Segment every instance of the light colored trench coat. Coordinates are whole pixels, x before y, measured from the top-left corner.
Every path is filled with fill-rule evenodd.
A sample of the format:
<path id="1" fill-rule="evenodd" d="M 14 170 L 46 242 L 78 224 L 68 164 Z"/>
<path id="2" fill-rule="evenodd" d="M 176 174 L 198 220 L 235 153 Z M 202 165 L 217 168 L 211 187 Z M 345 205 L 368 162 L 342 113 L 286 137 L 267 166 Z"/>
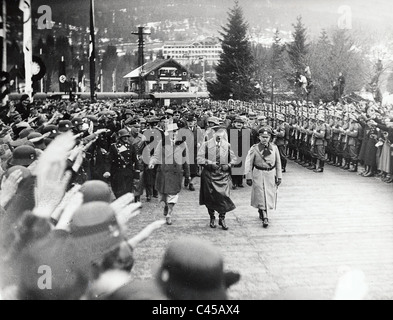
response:
<path id="1" fill-rule="evenodd" d="M 282 170 L 280 156 L 278 148 L 275 144 L 270 143 L 269 145 L 270 155 L 266 156 L 264 161 L 261 153 L 258 148 L 259 144 L 256 144 L 252 146 L 247 155 L 245 164 L 246 168 L 246 178 L 253 181 L 251 196 L 251 206 L 264 210 L 276 210 L 277 193 L 276 179 L 282 179 Z M 275 166 L 275 169 L 268 171 L 263 171 L 254 167 L 256 166 L 266 168 Z"/>

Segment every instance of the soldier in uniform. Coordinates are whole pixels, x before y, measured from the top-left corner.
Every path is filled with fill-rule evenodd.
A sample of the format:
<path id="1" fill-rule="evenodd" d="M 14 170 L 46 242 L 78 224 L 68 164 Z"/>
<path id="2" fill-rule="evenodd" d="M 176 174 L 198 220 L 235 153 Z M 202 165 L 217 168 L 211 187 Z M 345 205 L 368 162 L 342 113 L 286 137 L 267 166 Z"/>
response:
<path id="1" fill-rule="evenodd" d="M 297 149 L 296 142 L 297 128 L 296 130 L 297 123 L 295 113 L 291 111 L 290 113 L 289 128 L 288 147 L 289 159 L 292 160 L 297 160 Z"/>
<path id="2" fill-rule="evenodd" d="M 357 123 L 357 119 L 355 115 L 351 114 L 349 116 L 349 126 L 348 130 L 346 130 L 347 141 L 346 150 L 346 154 L 348 154 L 348 157 L 346 161 L 350 164 L 350 168 L 349 171 L 352 172 L 357 172 L 358 168 L 358 164 L 359 148 L 360 145 L 359 140 L 359 128 L 360 124 Z"/>
<path id="3" fill-rule="evenodd" d="M 348 159 L 348 155 L 346 153 L 346 149 L 347 139 L 346 132 L 349 128 L 349 119 L 347 113 L 344 117 L 343 121 L 343 125 L 340 129 L 339 142 L 340 140 L 339 148 L 339 152 L 341 163 L 340 161 L 339 167 L 340 165 L 341 169 L 348 170 L 350 169 L 350 165 L 349 161 L 345 160 L 346 159 Z M 342 161 L 343 159 L 346 161 Z"/>
<path id="4" fill-rule="evenodd" d="M 246 146 L 242 144 L 249 144 L 246 148 L 247 152 L 249 147 L 251 135 L 251 130 L 244 128 L 244 120 L 240 117 L 236 117 L 234 120 L 233 125 L 235 125 L 228 130 L 229 139 L 229 143 L 231 144 L 233 150 L 237 150 L 237 155 L 241 158 L 238 164 L 233 165 L 231 177 L 233 183 L 233 187 L 234 191 L 238 187 L 243 189 L 244 167 L 244 163 L 247 153 L 243 154 L 243 147 Z"/>
<path id="5" fill-rule="evenodd" d="M 285 146 L 286 129 L 284 124 L 285 120 L 284 116 L 281 114 L 277 114 L 276 118 L 277 122 L 277 127 L 278 128 L 273 131 L 273 135 L 276 137 L 275 142 L 276 146 L 277 146 L 280 153 L 280 157 L 282 168 L 282 172 L 286 172 L 286 168 L 287 162 Z"/>
<path id="6" fill-rule="evenodd" d="M 197 153 L 203 142 L 203 132 L 201 128 L 197 124 L 195 116 L 189 113 L 186 118 L 186 126 L 183 128 L 187 130 L 192 134 L 192 138 L 187 140 L 187 145 L 189 150 L 193 150 L 193 159 L 190 159 L 190 180 L 185 179 L 185 183 L 184 184 L 186 188 L 188 187 L 190 191 L 195 191 L 194 183 L 194 179 L 198 176 L 199 170 L 199 166 L 197 162 Z M 190 140 L 192 145 L 188 143 Z"/>
<path id="7" fill-rule="evenodd" d="M 316 126 L 315 115 L 313 114 L 309 114 L 308 125 L 306 132 L 305 138 L 306 144 L 305 149 L 306 157 L 308 162 L 306 166 L 306 168 L 310 170 L 314 170 L 316 169 L 317 161 L 316 157 L 313 157 L 313 153 L 312 153 L 315 141 L 315 139 L 313 139 L 313 134 Z"/>
<path id="8" fill-rule="evenodd" d="M 334 122 L 332 128 L 332 150 L 333 158 L 332 165 L 336 166 L 337 167 L 341 166 L 342 161 L 342 157 L 340 154 L 340 138 L 342 123 L 342 116 L 341 112 L 337 111 L 336 111 L 334 115 Z"/>
<path id="9" fill-rule="evenodd" d="M 147 199 L 151 199 L 151 197 L 158 198 L 158 192 L 155 188 L 155 183 L 157 171 L 157 165 L 153 168 L 149 168 L 150 157 L 153 156 L 155 149 L 149 144 L 153 144 L 153 140 L 158 140 L 161 144 L 164 137 L 164 133 L 158 126 L 160 120 L 156 117 L 153 117 L 147 120 L 147 129 L 143 133 L 147 140 L 148 145 L 147 146 L 146 151 L 148 154 L 146 159 L 144 159 L 144 182 L 146 191 L 146 195 Z"/>
<path id="10" fill-rule="evenodd" d="M 313 171 L 317 173 L 321 173 L 324 171 L 325 157 L 325 138 L 326 128 L 324 124 L 325 120 L 323 115 L 317 115 L 317 123 L 313 131 L 312 138 L 312 149 L 311 154 L 315 164 L 316 162 L 316 167 Z"/>
<path id="11" fill-rule="evenodd" d="M 129 131 L 130 135 L 129 143 L 134 147 L 137 157 L 137 162 L 135 167 L 134 176 L 134 190 L 135 202 L 140 202 L 140 197 L 143 193 L 144 185 L 144 163 L 142 157 L 142 155 L 144 148 L 147 144 L 147 140 L 145 136 L 140 133 L 140 129 L 141 127 L 138 119 L 130 119 L 125 122 L 127 130 Z M 147 201 L 151 201 L 151 196 L 147 194 Z"/>
<path id="12" fill-rule="evenodd" d="M 272 131 L 270 127 L 260 128 L 260 143 L 252 146 L 246 158 L 246 167 L 247 185 L 252 186 L 251 201 L 251 205 L 259 210 L 259 218 L 263 220 L 263 227 L 265 228 L 269 226 L 268 215 L 268 211 L 276 208 L 277 194 L 277 189 L 282 180 L 282 169 L 279 151 L 276 145 L 271 143 L 272 135 Z"/>
<path id="13" fill-rule="evenodd" d="M 110 168 L 104 175 L 105 178 L 110 178 L 112 188 L 115 195 L 118 198 L 127 193 L 134 192 L 133 178 L 135 167 L 137 160 L 135 148 L 129 143 L 130 133 L 125 129 L 121 129 L 118 133 L 118 138 L 117 142 L 111 145 L 109 151 L 109 162 Z"/>
<path id="14" fill-rule="evenodd" d="M 326 139 L 327 145 L 326 149 L 327 157 L 328 164 L 333 164 L 334 162 L 333 160 L 335 156 L 334 156 L 333 137 L 332 129 L 334 125 L 334 118 L 332 113 L 331 115 L 329 111 L 329 119 L 327 124 L 326 122 Z"/>

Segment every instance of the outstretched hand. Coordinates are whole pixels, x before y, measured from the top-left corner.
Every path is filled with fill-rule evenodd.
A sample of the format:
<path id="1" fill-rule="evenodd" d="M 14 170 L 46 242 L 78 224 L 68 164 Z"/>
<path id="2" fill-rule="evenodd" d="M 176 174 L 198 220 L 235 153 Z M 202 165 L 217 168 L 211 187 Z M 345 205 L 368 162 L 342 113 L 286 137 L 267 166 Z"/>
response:
<path id="1" fill-rule="evenodd" d="M 39 159 L 35 171 L 37 179 L 37 184 L 35 192 L 36 200 L 36 206 L 33 212 L 37 215 L 48 219 L 62 199 L 64 195 L 71 176 L 71 172 L 65 172 L 67 163 L 68 156 L 75 144 L 75 139 L 71 133 L 66 133 L 59 136 L 48 146 Z"/>
<path id="2" fill-rule="evenodd" d="M 135 217 L 141 213 L 141 209 L 142 205 L 140 202 L 134 203 L 135 198 L 133 194 L 131 193 L 127 193 L 113 202 L 111 205 L 112 209 L 115 211 L 117 220 L 120 225 L 124 225 L 125 224 L 131 219 Z"/>
<path id="3" fill-rule="evenodd" d="M 10 174 L 8 178 L 4 176 L 1 182 L 0 204 L 1 207 L 5 208 L 12 199 L 16 193 L 20 182 L 21 182 L 23 178 L 23 174 L 21 170 L 16 170 Z"/>
<path id="4" fill-rule="evenodd" d="M 139 233 L 135 236 L 127 241 L 129 245 L 133 248 L 134 248 L 140 243 L 145 240 L 156 230 L 160 228 L 164 225 L 166 224 L 166 220 L 157 220 L 159 221 L 155 221 L 146 227 Z"/>

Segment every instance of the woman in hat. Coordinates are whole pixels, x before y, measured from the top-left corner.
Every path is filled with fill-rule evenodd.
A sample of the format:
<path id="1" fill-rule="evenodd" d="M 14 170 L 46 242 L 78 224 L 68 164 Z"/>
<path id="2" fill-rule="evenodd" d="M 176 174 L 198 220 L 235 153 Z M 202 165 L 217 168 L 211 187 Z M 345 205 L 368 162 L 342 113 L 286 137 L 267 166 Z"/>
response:
<path id="1" fill-rule="evenodd" d="M 189 154 L 187 146 L 182 140 L 180 142 L 177 138 L 178 127 L 176 123 L 170 123 L 167 128 L 165 141 L 164 145 L 159 143 L 155 149 L 154 154 L 150 160 L 149 165 L 149 169 L 153 169 L 158 164 L 155 184 L 155 188 L 161 194 L 161 201 L 165 202 L 164 213 L 168 225 L 172 225 L 172 216 L 174 207 L 178 201 L 182 183 L 183 175 L 188 179 L 190 175 L 188 155 Z"/>
<path id="2" fill-rule="evenodd" d="M 210 228 L 216 228 L 215 221 L 215 210 L 219 215 L 219 224 L 224 230 L 228 229 L 225 220 L 226 213 L 236 208 L 230 197 L 230 191 L 232 182 L 231 177 L 231 166 L 237 163 L 237 159 L 228 142 L 227 130 L 219 125 L 211 128 L 214 132 L 214 137 L 203 143 L 198 152 L 197 162 L 204 167 L 201 176 L 201 182 L 199 204 L 207 207 L 210 218 Z"/>
<path id="3" fill-rule="evenodd" d="M 265 229 L 268 225 L 268 211 L 272 210 L 276 208 L 277 194 L 278 187 L 281 183 L 282 179 L 282 169 L 279 150 L 278 150 L 277 146 L 271 143 L 272 135 L 272 131 L 269 126 L 259 129 L 259 135 L 260 143 L 252 146 L 246 158 L 246 165 L 247 185 L 252 186 L 251 201 L 251 205 L 259 210 L 259 218 L 263 220 L 263 226 Z"/>

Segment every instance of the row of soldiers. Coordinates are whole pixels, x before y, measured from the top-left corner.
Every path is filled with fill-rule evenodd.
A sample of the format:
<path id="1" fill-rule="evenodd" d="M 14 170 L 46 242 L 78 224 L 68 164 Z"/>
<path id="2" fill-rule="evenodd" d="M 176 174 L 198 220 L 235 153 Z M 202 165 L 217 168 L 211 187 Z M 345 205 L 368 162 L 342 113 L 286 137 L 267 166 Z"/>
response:
<path id="1" fill-rule="evenodd" d="M 134 192 L 137 202 L 144 191 L 148 202 L 153 197 L 158 197 L 158 193 L 155 189 L 156 169 L 149 168 L 143 153 L 153 155 L 154 149 L 149 149 L 154 138 L 165 141 L 167 124 L 176 123 L 179 128 L 189 129 L 193 133 L 192 145 L 187 148 L 193 151 L 194 158 L 189 167 L 189 178 L 185 178 L 184 185 L 191 191 L 195 191 L 194 180 L 199 174 L 200 170 L 196 160 L 199 147 L 210 138 L 211 128 L 218 125 L 227 128 L 229 142 L 238 146 L 238 163 L 235 167 L 242 168 L 247 153 L 251 146 L 258 143 L 258 133 L 260 128 L 270 126 L 274 137 L 274 141 L 280 152 L 282 171 L 286 171 L 287 159 L 295 160 L 302 165 L 319 173 L 323 172 L 326 161 L 337 166 L 342 166 L 353 171 L 357 171 L 359 148 L 362 136 L 361 127 L 352 113 L 348 116 L 341 111 L 330 112 L 294 112 L 294 104 L 280 103 L 276 107 L 264 105 L 260 108 L 228 102 L 224 103 L 207 105 L 191 103 L 187 105 L 173 106 L 165 109 L 151 105 L 120 105 L 103 103 L 93 104 L 54 105 L 51 110 L 39 104 L 26 109 L 27 113 L 20 112 L 21 108 L 9 113 L 8 119 L 16 141 L 23 139 L 19 135 L 23 130 L 34 129 L 32 141 L 43 148 L 44 142 L 59 133 L 70 130 L 79 135 L 81 143 L 87 144 L 79 184 L 86 180 L 103 180 L 111 183 L 116 198 L 128 192 Z M 243 174 L 238 169 L 232 177 L 233 188 L 243 187 Z M 50 133 L 50 137 L 36 136 L 40 134 Z M 43 114 L 49 119 L 40 123 Z M 312 110 L 308 104 L 300 106 Z"/>
<path id="2" fill-rule="evenodd" d="M 242 167 L 249 148 L 254 144 L 258 143 L 258 132 L 260 128 L 271 126 L 274 138 L 273 142 L 277 145 L 280 152 L 282 171 L 286 172 L 287 159 L 294 160 L 301 165 L 318 173 L 322 173 L 326 162 L 336 166 L 340 166 L 353 172 L 357 171 L 359 150 L 362 136 L 362 128 L 353 114 L 346 115 L 340 110 L 327 117 L 323 114 L 309 114 L 297 117 L 294 113 L 285 115 L 280 113 L 268 115 L 264 112 L 253 111 L 236 113 L 231 109 L 216 110 L 215 112 L 208 110 L 199 113 L 192 110 L 184 110 L 179 115 L 173 109 L 167 109 L 164 116 L 158 117 L 153 115 L 143 118 L 138 113 L 134 113 L 122 120 L 122 129 L 103 135 L 106 139 L 116 137 L 117 141 L 108 148 L 103 148 L 98 139 L 91 154 L 93 167 L 97 165 L 97 155 L 103 150 L 107 149 L 105 172 L 94 178 L 110 179 L 116 197 L 128 192 L 133 192 L 138 200 L 145 191 L 147 201 L 159 195 L 155 189 L 156 169 L 149 168 L 143 154 L 148 149 L 151 155 L 155 150 L 149 150 L 153 137 L 165 142 L 166 126 L 171 123 L 176 123 L 179 128 L 189 129 L 194 136 L 192 140 L 193 146 L 188 147 L 193 149 L 194 160 L 190 165 L 189 177 L 185 178 L 184 185 L 191 191 L 195 191 L 194 179 L 199 176 L 200 170 L 196 160 L 198 149 L 204 141 L 209 140 L 209 128 L 219 125 L 227 127 L 229 141 L 232 145 L 236 138 L 239 162 L 235 167 Z M 238 172 L 232 176 L 233 188 L 243 187 L 244 174 Z M 243 144 L 249 144 L 244 149 Z"/>

